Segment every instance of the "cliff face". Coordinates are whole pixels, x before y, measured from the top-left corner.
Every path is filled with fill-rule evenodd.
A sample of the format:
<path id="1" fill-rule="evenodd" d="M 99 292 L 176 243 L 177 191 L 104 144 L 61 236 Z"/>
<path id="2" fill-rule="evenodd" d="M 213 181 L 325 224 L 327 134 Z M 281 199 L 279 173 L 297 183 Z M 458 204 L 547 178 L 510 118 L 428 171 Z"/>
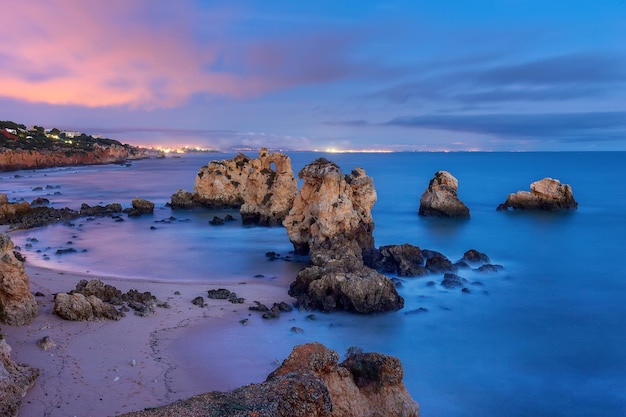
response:
<path id="1" fill-rule="evenodd" d="M 129 160 L 148 158 L 148 154 L 144 151 L 138 148 L 113 145 L 105 147 L 96 144 L 93 151 L 77 150 L 78 151 L 52 150 L 22 150 L 4 149 L 0 150 L 0 171 L 11 171 L 15 170 L 44 168 L 61 166 L 84 165 L 91 165 L 115 163 L 120 163 Z"/>
<path id="2" fill-rule="evenodd" d="M 25 272 L 23 259 L 18 259 L 14 250 L 14 246 L 10 238 L 5 235 L 0 235 L 0 321 L 10 325 L 22 325 L 29 324 L 35 317 L 38 313 L 38 306 L 30 290 L 28 277 Z"/>

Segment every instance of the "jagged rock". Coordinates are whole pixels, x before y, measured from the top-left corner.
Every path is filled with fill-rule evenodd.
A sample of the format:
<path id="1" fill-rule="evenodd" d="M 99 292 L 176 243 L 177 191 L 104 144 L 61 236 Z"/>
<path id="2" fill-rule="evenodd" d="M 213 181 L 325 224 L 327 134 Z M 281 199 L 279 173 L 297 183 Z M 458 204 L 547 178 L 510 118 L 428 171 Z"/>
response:
<path id="1" fill-rule="evenodd" d="M 34 206 L 44 206 L 50 204 L 50 200 L 46 198 L 42 197 L 37 197 L 36 199 L 31 202 L 31 207 Z"/>
<path id="2" fill-rule="evenodd" d="M 571 186 L 567 184 L 561 184 L 558 180 L 550 178 L 545 178 L 539 181 L 533 182 L 530 186 L 531 191 L 519 191 L 513 194 L 509 194 L 505 202 L 496 207 L 498 211 L 505 211 L 509 209 L 537 210 L 558 211 L 556 210 L 576 209 L 578 205 L 574 198 Z"/>
<path id="3" fill-rule="evenodd" d="M 299 307 L 325 311 L 344 310 L 362 313 L 383 312 L 402 308 L 405 302 L 387 277 L 364 265 L 363 252 L 370 253 L 374 248 L 373 230 L 375 225 L 370 213 L 377 196 L 371 179 L 358 167 L 348 175 L 343 175 L 337 165 L 321 157 L 303 168 L 299 173 L 304 182 L 284 223 L 290 240 L 297 254 L 305 254 L 310 251 L 312 265 L 300 272 L 290 287 L 289 294 L 297 299 Z"/>
<path id="4" fill-rule="evenodd" d="M 343 363 L 337 363 L 340 355 L 318 343 L 311 343 L 295 347 L 279 368 L 272 372 L 263 383 L 248 385 L 227 393 L 214 392 L 201 395 L 164 407 L 127 414 L 126 417 L 150 417 L 170 415 L 188 416 L 197 415 L 251 416 L 262 417 L 419 417 L 419 406 L 410 396 L 402 381 L 404 373 L 400 361 L 396 358 L 377 353 L 351 352 Z"/>
<path id="5" fill-rule="evenodd" d="M 27 390 L 32 387 L 36 379 L 39 375 L 39 370 L 24 364 L 17 364 L 10 358 L 11 348 L 0 334 L 0 416 L 17 417 L 22 398 L 26 395 Z"/>
<path id="6" fill-rule="evenodd" d="M 370 211 L 378 198 L 371 177 L 367 176 L 364 170 L 357 167 L 348 175 L 344 175 L 336 164 L 323 158 L 319 158 L 301 169 L 298 175 L 304 181 L 290 211 L 283 224 L 286 228 L 288 236 L 294 247 L 296 254 L 307 254 L 313 245 L 320 245 L 326 240 L 341 236 L 345 239 L 357 241 L 362 251 L 374 248 L 373 232 L 374 224 Z"/>
<path id="7" fill-rule="evenodd" d="M 31 205 L 27 202 L 9 203 L 7 196 L 4 194 L 0 193 L 0 224 L 8 224 L 12 223 L 16 219 L 31 211 Z"/>
<path id="8" fill-rule="evenodd" d="M 465 218 L 470 218 L 470 210 L 465 205 L 457 196 L 458 184 L 458 180 L 447 171 L 438 171 L 431 180 L 427 188 L 421 197 L 418 214 L 422 216 Z"/>
<path id="9" fill-rule="evenodd" d="M 67 294 L 69 293 L 57 293 L 55 299 L 54 312 L 64 319 L 74 321 L 90 321 L 106 319 L 117 320 L 120 318 L 120 313 L 110 304 L 104 302 L 100 299 L 92 295 L 86 296 L 79 293 Z"/>
<path id="10" fill-rule="evenodd" d="M 432 273 L 449 272 L 456 272 L 458 269 L 449 259 L 440 253 L 437 253 L 429 257 L 426 261 L 425 268 Z"/>
<path id="11" fill-rule="evenodd" d="M 0 321 L 10 325 L 23 325 L 31 323 L 38 313 L 39 309 L 36 301 L 30 291 L 29 280 L 24 268 L 24 263 L 23 258 L 19 259 L 13 243 L 7 235 L 0 234 Z"/>
<path id="12" fill-rule="evenodd" d="M 269 153 L 266 148 L 261 148 L 258 158 L 250 158 L 243 154 L 239 154 L 231 160 L 213 161 L 206 166 L 201 168 L 196 177 L 193 194 L 180 190 L 172 196 L 171 203 L 172 208 L 183 208 L 194 207 L 198 205 L 216 208 L 233 207 L 240 209 L 243 224 L 280 225 L 292 206 L 297 189 L 297 185 L 291 165 L 290 157 L 280 153 Z"/>
<path id="13" fill-rule="evenodd" d="M 93 279 L 89 281 L 85 280 L 80 280 L 73 292 L 82 294 L 86 296 L 92 295 L 105 302 L 115 305 L 121 305 L 124 300 L 124 295 L 120 290 L 109 284 L 104 284 L 100 279 Z"/>
<path id="14" fill-rule="evenodd" d="M 477 271 L 482 272 L 499 272 L 503 270 L 504 270 L 504 266 L 496 264 L 484 264 L 477 268 Z"/>

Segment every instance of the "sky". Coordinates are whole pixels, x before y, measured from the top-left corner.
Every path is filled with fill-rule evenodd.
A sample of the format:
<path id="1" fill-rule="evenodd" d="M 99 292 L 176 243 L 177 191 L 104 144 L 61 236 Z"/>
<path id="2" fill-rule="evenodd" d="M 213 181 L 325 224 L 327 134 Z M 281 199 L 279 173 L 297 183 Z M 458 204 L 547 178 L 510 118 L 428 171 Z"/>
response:
<path id="1" fill-rule="evenodd" d="M 206 1 L 136 0 L 3 0 L 0 27 L 0 120 L 103 135 L 130 144 L 152 146 L 195 146 L 225 150 L 233 146 L 267 147 L 300 150 L 485 151 L 626 151 L 626 0 L 271 0 Z"/>

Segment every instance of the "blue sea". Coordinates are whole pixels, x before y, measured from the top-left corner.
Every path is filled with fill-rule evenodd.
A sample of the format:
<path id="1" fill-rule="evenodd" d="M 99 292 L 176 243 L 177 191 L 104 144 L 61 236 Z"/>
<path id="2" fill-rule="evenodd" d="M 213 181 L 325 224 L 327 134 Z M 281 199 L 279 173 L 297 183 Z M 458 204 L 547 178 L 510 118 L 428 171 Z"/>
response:
<path id="1" fill-rule="evenodd" d="M 442 252 L 455 262 L 470 248 L 482 251 L 506 270 L 491 274 L 461 271 L 461 275 L 473 282 L 468 293 L 428 285 L 429 281 L 440 282 L 442 277 L 404 278 L 398 290 L 405 299 L 405 308 L 397 312 L 368 316 L 344 313 L 316 314 L 316 320 L 307 319 L 308 312 L 285 313 L 277 320 L 269 321 L 253 316 L 248 327 L 226 322 L 217 335 L 201 322 L 187 328 L 168 347 L 169 354 L 196 381 L 198 393 L 261 381 L 298 344 L 317 340 L 343 355 L 351 345 L 399 357 L 404 365 L 406 387 L 421 407 L 421 417 L 494 416 L 626 416 L 626 253 L 623 240 L 626 235 L 626 152 L 564 153 L 444 153 L 336 154 L 291 152 L 294 172 L 320 156 L 332 160 L 346 173 L 360 165 L 373 179 L 379 197 L 373 209 L 376 246 L 407 243 Z M 92 205 L 119 202 L 126 208 L 136 196 L 156 202 L 154 215 L 117 222 L 109 218 L 76 220 L 72 225 L 56 225 L 9 234 L 32 264 L 90 274 L 152 280 L 206 282 L 209 289 L 214 282 L 266 282 L 286 290 L 303 263 L 269 260 L 264 254 L 270 250 L 288 256 L 291 247 L 284 229 L 243 226 L 238 221 L 212 227 L 209 219 L 238 211 L 173 211 L 165 205 L 177 188 L 192 190 L 197 170 L 212 159 L 230 159 L 234 154 L 186 154 L 178 158 L 141 160 L 128 166 L 116 165 L 79 167 L 0 173 L 0 191 L 14 201 L 48 197 L 52 206 L 78 209 L 83 202 Z M 559 213 L 495 212 L 510 192 L 529 189 L 529 184 L 548 176 L 571 185 L 579 210 Z M 419 198 L 438 169 L 450 171 L 459 181 L 459 198 L 471 209 L 471 219 L 464 221 L 418 217 Z M 56 249 L 75 248 L 77 253 L 55 256 Z M 300 327 L 304 333 L 291 332 L 292 326 Z"/>

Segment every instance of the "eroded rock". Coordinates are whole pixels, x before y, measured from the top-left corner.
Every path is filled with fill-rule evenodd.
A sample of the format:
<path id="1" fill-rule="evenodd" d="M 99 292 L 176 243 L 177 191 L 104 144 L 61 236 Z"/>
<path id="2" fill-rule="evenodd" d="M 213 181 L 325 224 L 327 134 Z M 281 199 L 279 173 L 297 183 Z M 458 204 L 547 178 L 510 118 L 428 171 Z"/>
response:
<path id="1" fill-rule="evenodd" d="M 24 364 L 15 363 L 10 356 L 11 352 L 11 348 L 7 343 L 1 335 L 0 338 L 0 416 L 17 417 L 21 402 L 27 391 L 34 383 L 39 374 L 39 370 Z"/>
<path id="2" fill-rule="evenodd" d="M 420 205 L 418 215 L 424 216 L 462 218 L 470 218 L 470 210 L 458 197 L 457 193 L 458 187 L 458 180 L 447 171 L 438 171 L 431 180 L 427 188 L 420 198 Z"/>
<path id="3" fill-rule="evenodd" d="M 567 184 L 561 184 L 559 180 L 549 178 L 545 178 L 541 180 L 534 182 L 530 185 L 530 192 L 526 191 L 519 191 L 513 194 L 509 194 L 505 202 L 496 207 L 498 211 L 505 211 L 509 209 L 558 211 L 563 210 L 576 209 L 578 205 L 574 198 L 571 186 Z"/>
<path id="4" fill-rule="evenodd" d="M 30 287 L 29 280 L 24 268 L 24 259 L 15 249 L 14 244 L 8 236 L 0 234 L 0 321 L 10 325 L 15 325 L 19 326 L 31 323 L 38 313 L 39 309 L 36 301 L 30 291 Z"/>

